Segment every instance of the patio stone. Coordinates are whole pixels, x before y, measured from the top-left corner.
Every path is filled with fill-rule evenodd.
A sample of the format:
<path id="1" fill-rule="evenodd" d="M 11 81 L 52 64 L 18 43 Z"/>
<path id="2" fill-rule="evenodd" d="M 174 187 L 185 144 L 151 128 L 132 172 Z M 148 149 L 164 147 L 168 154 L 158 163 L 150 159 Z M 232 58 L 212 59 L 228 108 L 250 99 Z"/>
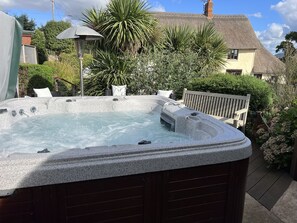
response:
<path id="1" fill-rule="evenodd" d="M 282 221 L 272 213 L 264 207 L 252 197 L 248 194 L 246 192 L 245 206 L 244 210 L 243 223 L 282 223 Z"/>
<path id="2" fill-rule="evenodd" d="M 286 192 L 283 195 L 278 201 L 272 209 L 272 213 L 282 220 L 285 223 L 292 223 L 297 222 L 297 182 L 293 181 L 290 185 Z"/>

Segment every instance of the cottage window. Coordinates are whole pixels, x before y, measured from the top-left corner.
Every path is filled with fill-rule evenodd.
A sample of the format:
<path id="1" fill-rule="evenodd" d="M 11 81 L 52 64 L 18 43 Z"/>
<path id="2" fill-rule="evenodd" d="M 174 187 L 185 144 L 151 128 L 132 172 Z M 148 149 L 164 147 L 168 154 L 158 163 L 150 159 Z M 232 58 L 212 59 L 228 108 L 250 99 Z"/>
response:
<path id="1" fill-rule="evenodd" d="M 262 79 L 262 74 L 254 74 L 254 78 L 255 77 L 259 79 Z"/>
<path id="2" fill-rule="evenodd" d="M 242 74 L 242 70 L 238 69 L 227 69 L 226 72 L 227 73 L 235 75 L 241 75 Z"/>
<path id="3" fill-rule="evenodd" d="M 278 79 L 277 76 L 271 76 L 269 81 L 271 82 L 269 83 L 277 83 Z"/>
<path id="4" fill-rule="evenodd" d="M 239 51 L 238 49 L 231 49 L 230 51 L 229 49 L 228 55 L 228 59 L 233 59 L 237 60 L 238 59 L 238 55 Z"/>

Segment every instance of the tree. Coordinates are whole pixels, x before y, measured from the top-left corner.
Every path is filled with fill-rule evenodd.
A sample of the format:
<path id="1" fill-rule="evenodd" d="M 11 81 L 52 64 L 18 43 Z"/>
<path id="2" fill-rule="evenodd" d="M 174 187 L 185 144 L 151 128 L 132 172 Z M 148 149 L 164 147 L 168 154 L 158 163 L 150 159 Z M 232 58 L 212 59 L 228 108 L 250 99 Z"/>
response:
<path id="1" fill-rule="evenodd" d="M 63 31 L 68 28 L 72 26 L 69 22 L 59 21 L 49 21 L 43 28 L 44 34 L 46 41 L 46 48 L 51 51 L 52 51 L 57 55 L 58 55 L 63 52 L 68 53 L 74 51 L 74 45 L 73 40 L 70 39 L 62 40 L 57 39 L 56 36 Z"/>
<path id="2" fill-rule="evenodd" d="M 294 46 L 294 42 L 297 43 L 297 32 L 296 32 L 293 31 L 285 35 L 285 40 L 280 43 L 280 45 L 277 45 L 276 48 L 276 52 L 280 52 L 281 50 L 284 54 L 283 62 L 284 61 L 285 63 L 285 60 L 292 56 L 294 56 L 296 53 L 297 52 L 295 47 Z"/>
<path id="3" fill-rule="evenodd" d="M 281 59 L 284 63 L 285 65 L 285 69 L 284 71 L 280 71 L 279 77 L 281 81 L 285 83 L 285 84 L 274 83 L 274 87 L 276 94 L 278 98 L 277 106 L 282 108 L 290 105 L 295 98 L 296 100 L 297 90 L 297 51 L 295 47 L 294 46 L 297 42 L 297 32 L 289 32 L 285 37 L 285 41 L 282 41 L 276 48 L 276 52 L 282 51 L 284 53 L 284 57 Z"/>
<path id="4" fill-rule="evenodd" d="M 107 7 L 106 11 L 97 10 L 93 8 L 84 14 L 83 22 L 90 27 L 94 29 L 103 35 L 105 44 L 111 49 L 115 51 L 136 53 L 139 49 L 142 46 L 151 40 L 152 37 L 155 32 L 156 24 L 156 20 L 148 11 L 148 6 L 146 1 L 142 0 L 111 0 Z"/>
<path id="5" fill-rule="evenodd" d="M 26 14 L 23 14 L 19 16 L 15 16 L 15 17 L 19 22 L 22 26 L 24 30 L 33 31 L 35 30 L 36 24 L 34 20 L 32 19 L 30 20 Z"/>
<path id="6" fill-rule="evenodd" d="M 164 46 L 166 50 L 173 51 L 184 51 L 190 47 L 192 43 L 193 37 L 193 30 L 187 26 L 176 26 L 172 27 L 169 27 L 165 28 Z"/>
<path id="7" fill-rule="evenodd" d="M 199 61 L 201 66 L 200 69 L 200 73 L 203 75 L 207 75 L 219 71 L 226 63 L 226 57 L 228 50 L 227 46 L 224 40 L 216 31 L 212 23 L 207 23 L 199 28 L 197 32 L 195 33 L 194 38 L 193 45 L 193 49 L 198 55 Z"/>
<path id="8" fill-rule="evenodd" d="M 37 29 L 32 36 L 32 45 L 36 46 L 38 58 L 38 62 L 39 64 L 43 64 L 47 59 L 47 54 L 45 44 L 46 42 L 44 34 L 41 30 Z"/>

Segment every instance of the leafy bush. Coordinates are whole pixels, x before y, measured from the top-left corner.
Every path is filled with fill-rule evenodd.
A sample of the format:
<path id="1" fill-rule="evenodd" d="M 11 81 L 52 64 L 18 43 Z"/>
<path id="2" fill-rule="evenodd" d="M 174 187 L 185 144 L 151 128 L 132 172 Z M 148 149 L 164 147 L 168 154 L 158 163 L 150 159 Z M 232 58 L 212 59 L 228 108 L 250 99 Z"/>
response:
<path id="1" fill-rule="evenodd" d="M 59 21 L 50 21 L 41 29 L 43 30 L 46 41 L 46 48 L 51 51 L 55 52 L 56 56 L 63 52 L 69 53 L 73 51 L 74 51 L 74 44 L 73 40 L 69 39 L 60 40 L 56 38 L 57 35 L 66 29 L 72 26 L 69 22 Z"/>
<path id="2" fill-rule="evenodd" d="M 59 61 L 61 62 L 70 64 L 73 67 L 78 70 L 80 69 L 79 66 L 79 61 L 76 53 L 61 53 L 59 56 Z M 90 54 L 84 53 L 83 58 L 83 68 L 90 67 L 92 65 L 93 61 L 93 56 Z"/>
<path id="3" fill-rule="evenodd" d="M 66 82 L 59 82 L 59 93 L 62 95 L 71 95 L 72 93 L 72 86 L 73 88 L 72 84 L 74 85 L 78 86 L 80 82 L 80 76 L 79 69 L 76 69 L 78 68 L 72 66 L 71 64 L 58 61 L 48 61 L 43 64 L 52 68 L 54 72 L 53 71 L 54 76 L 52 77 L 58 77 L 63 79 L 71 83 L 73 83 L 71 84 L 70 84 Z"/>
<path id="4" fill-rule="evenodd" d="M 285 82 L 286 84 L 276 82 L 272 84 L 277 96 L 277 100 L 274 106 L 279 108 L 280 109 L 287 107 L 296 96 L 297 94 L 297 55 L 293 55 L 295 56 L 287 56 L 285 60 L 285 69 L 283 70 L 280 69 L 278 76 L 278 78 L 281 82 Z"/>
<path id="5" fill-rule="evenodd" d="M 80 70 L 79 61 L 77 55 L 73 53 L 69 54 L 61 53 L 59 57 L 59 61 L 48 61 L 44 63 L 44 64 L 53 68 L 54 70 L 55 77 L 58 77 L 64 79 L 73 84 L 70 84 L 66 82 L 58 82 L 59 84 L 59 94 L 64 95 L 73 95 L 73 87 L 75 87 L 75 89 L 79 88 L 80 80 Z M 94 57 L 90 54 L 84 54 L 83 65 L 84 68 L 88 67 L 92 64 L 93 58 Z"/>
<path id="6" fill-rule="evenodd" d="M 85 95 L 92 96 L 100 96 L 105 95 L 105 90 L 107 90 L 106 85 L 106 83 L 103 83 L 101 77 L 101 75 L 91 74 L 91 75 L 84 79 L 84 83 Z"/>
<path id="7" fill-rule="evenodd" d="M 54 69 L 51 67 L 44 65 L 25 64 L 21 64 L 19 67 L 19 82 L 20 96 L 23 96 L 27 95 L 32 96 L 33 94 L 33 88 L 43 88 L 47 87 L 51 90 L 55 89 L 54 88 Z"/>
<path id="8" fill-rule="evenodd" d="M 191 83 L 189 89 L 197 91 L 208 91 L 216 93 L 230 94 L 239 95 L 244 95 L 251 94 L 250 109 L 253 111 L 258 111 L 266 109 L 272 105 L 273 99 L 273 91 L 269 84 L 263 81 L 251 76 L 246 75 L 240 76 L 236 76 L 229 74 L 218 74 L 203 78 L 194 79 Z"/>
<path id="9" fill-rule="evenodd" d="M 111 85 L 128 85 L 130 81 L 131 74 L 134 67 L 134 61 L 132 57 L 128 55 L 117 55 L 113 53 L 99 50 L 96 53 L 92 66 L 91 65 L 92 74 L 85 78 L 85 95 L 102 95 L 105 90 L 111 89 Z"/>
<path id="10" fill-rule="evenodd" d="M 132 75 L 131 80 L 128 86 L 131 93 L 136 94 L 153 94 L 157 92 L 157 90 L 174 90 L 177 98 L 181 98 L 183 89 L 185 87 L 189 84 L 189 82 L 193 77 L 197 77 L 197 55 L 190 51 L 186 53 L 174 52 L 169 53 L 157 51 L 152 53 L 139 55 L 137 59 L 137 63 Z"/>
<path id="11" fill-rule="evenodd" d="M 48 57 L 45 46 L 45 38 L 44 33 L 40 30 L 39 29 L 35 31 L 32 37 L 32 45 L 36 46 L 37 51 L 38 61 L 39 64 L 43 64 L 44 62 L 48 60 Z"/>
<path id="12" fill-rule="evenodd" d="M 294 140 L 297 139 L 297 104 L 293 103 L 292 107 L 279 113 L 270 120 L 268 124 L 269 128 L 267 131 L 263 128 L 258 129 L 257 134 L 258 139 L 263 143 L 260 149 L 263 150 L 264 155 L 264 159 L 270 164 L 268 165 L 278 168 L 286 168 L 290 166 L 294 143 Z"/>

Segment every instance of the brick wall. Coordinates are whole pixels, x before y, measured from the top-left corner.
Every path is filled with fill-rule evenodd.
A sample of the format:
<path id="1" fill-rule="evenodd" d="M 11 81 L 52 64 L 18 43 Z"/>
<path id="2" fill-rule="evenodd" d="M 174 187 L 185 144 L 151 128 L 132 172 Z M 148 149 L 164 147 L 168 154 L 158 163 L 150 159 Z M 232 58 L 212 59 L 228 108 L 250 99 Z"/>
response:
<path id="1" fill-rule="evenodd" d="M 22 37 L 22 45 L 31 45 L 31 40 L 32 36 L 27 34 L 23 34 Z"/>

